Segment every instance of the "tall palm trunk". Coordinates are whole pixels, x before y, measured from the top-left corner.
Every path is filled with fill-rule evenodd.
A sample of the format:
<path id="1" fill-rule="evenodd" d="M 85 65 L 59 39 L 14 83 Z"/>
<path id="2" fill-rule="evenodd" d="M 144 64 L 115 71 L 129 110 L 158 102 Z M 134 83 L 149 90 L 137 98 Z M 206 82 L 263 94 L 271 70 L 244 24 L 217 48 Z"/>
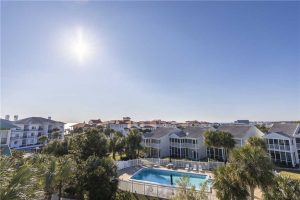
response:
<path id="1" fill-rule="evenodd" d="M 255 198 L 254 193 L 255 187 L 254 186 L 250 186 L 250 199 L 253 200 L 254 200 L 254 196 Z"/>
<path id="2" fill-rule="evenodd" d="M 113 150 L 112 154 L 113 160 L 116 160 L 115 156 L 116 154 L 117 153 Z"/>
<path id="3" fill-rule="evenodd" d="M 62 189 L 62 184 L 61 180 L 59 184 L 59 188 L 58 199 L 60 200 L 61 199 Z"/>

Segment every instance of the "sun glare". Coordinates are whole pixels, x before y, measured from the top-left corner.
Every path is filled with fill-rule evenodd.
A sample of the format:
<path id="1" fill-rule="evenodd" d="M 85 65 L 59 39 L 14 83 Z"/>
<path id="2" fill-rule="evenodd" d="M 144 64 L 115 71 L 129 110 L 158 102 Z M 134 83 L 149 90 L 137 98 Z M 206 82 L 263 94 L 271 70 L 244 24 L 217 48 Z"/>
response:
<path id="1" fill-rule="evenodd" d="M 85 62 L 88 58 L 90 56 L 91 50 L 87 40 L 85 37 L 84 33 L 82 29 L 78 29 L 75 34 L 74 37 L 71 42 L 71 51 L 76 60 L 81 64 Z"/>

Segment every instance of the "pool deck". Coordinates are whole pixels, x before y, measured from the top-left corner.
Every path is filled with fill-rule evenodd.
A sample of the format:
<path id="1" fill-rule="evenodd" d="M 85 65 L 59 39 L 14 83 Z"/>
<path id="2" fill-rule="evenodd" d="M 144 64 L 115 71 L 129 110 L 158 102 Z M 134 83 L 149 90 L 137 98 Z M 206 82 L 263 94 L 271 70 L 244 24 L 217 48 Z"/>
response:
<path id="1" fill-rule="evenodd" d="M 119 171 L 119 179 L 122 180 L 130 180 L 130 177 L 139 170 L 143 168 L 148 168 L 150 167 L 134 166 L 136 167 L 131 167 L 123 169 Z M 200 172 L 191 170 L 179 169 L 175 169 L 175 170 L 160 166 L 161 167 L 152 167 L 156 169 L 168 170 L 172 170 L 178 172 L 185 172 L 197 174 L 201 174 L 208 175 L 212 178 L 214 177 L 213 173 L 210 171 L 205 170 Z"/>
<path id="2" fill-rule="evenodd" d="M 132 175 L 138 171 L 139 170 L 143 168 L 150 168 L 152 167 L 142 166 L 134 166 L 136 167 L 131 167 L 123 169 L 118 171 L 119 178 L 120 180 L 129 181 Z M 187 170 L 179 168 L 180 169 L 176 169 L 173 171 L 182 172 L 188 172 L 198 174 L 203 174 L 208 175 L 212 178 L 214 178 L 214 176 L 212 172 L 207 170 L 204 170 L 200 172 L 191 170 Z M 262 194 L 260 190 L 261 189 L 256 188 L 255 191 L 255 199 L 257 200 L 261 200 L 262 198 Z M 174 169 L 169 169 L 165 167 L 159 166 L 161 167 L 154 167 L 152 168 L 167 170 L 172 170 Z M 212 193 L 215 197 L 215 189 L 212 189 Z"/>

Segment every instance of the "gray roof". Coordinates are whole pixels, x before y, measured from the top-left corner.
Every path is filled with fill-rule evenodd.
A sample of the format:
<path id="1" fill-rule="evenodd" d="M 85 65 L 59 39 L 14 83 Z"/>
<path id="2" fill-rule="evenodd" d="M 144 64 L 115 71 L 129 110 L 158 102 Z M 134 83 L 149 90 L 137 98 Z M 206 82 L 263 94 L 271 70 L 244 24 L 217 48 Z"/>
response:
<path id="1" fill-rule="evenodd" d="M 8 130 L 12 128 L 19 128 L 19 127 L 14 125 L 11 121 L 2 119 L 0 119 L 0 130 Z"/>
<path id="2" fill-rule="evenodd" d="M 185 132 L 181 130 L 178 130 L 173 133 L 175 134 L 179 137 L 186 137 L 186 132 Z"/>
<path id="3" fill-rule="evenodd" d="M 62 122 L 56 121 L 40 117 L 28 117 L 30 118 L 26 118 L 13 122 L 16 124 L 35 124 L 50 123 L 64 123 Z"/>
<path id="4" fill-rule="evenodd" d="M 273 132 L 276 133 L 287 134 L 285 135 L 293 136 L 293 135 L 297 129 L 299 125 L 299 123 L 274 123 L 272 127 L 270 128 L 269 133 Z"/>
<path id="5" fill-rule="evenodd" d="M 241 138 L 245 137 L 247 132 L 252 126 L 253 125 L 235 125 L 231 124 L 233 125 L 227 124 L 229 125 L 223 125 L 219 126 L 217 130 L 220 131 L 222 131 L 227 132 L 232 134 L 234 138 Z"/>
<path id="6" fill-rule="evenodd" d="M 187 127 L 183 130 L 186 132 L 186 137 L 195 138 L 199 138 L 199 137 L 204 135 L 204 132 L 210 129 L 211 128 L 195 127 Z"/>
<path id="7" fill-rule="evenodd" d="M 180 132 L 182 130 L 175 128 L 166 128 L 160 127 L 162 128 L 158 128 L 148 133 L 146 133 L 145 132 L 144 137 L 155 138 L 160 138 L 166 135 L 168 135 L 172 133 Z"/>

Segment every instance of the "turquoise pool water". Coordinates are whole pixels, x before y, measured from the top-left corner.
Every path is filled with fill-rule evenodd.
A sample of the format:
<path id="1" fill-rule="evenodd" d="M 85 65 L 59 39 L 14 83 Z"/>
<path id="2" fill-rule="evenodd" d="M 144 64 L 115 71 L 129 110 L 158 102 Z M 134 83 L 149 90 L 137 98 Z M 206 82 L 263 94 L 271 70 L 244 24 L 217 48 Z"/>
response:
<path id="1" fill-rule="evenodd" d="M 170 186 L 176 186 L 179 179 L 184 176 L 188 176 L 190 179 L 190 184 L 194 186 L 198 189 L 200 188 L 200 184 L 202 184 L 209 179 L 208 175 L 201 174 L 189 173 L 180 172 L 169 170 L 164 170 L 148 168 L 144 168 L 146 169 L 142 169 L 135 174 L 130 178 L 133 180 L 144 181 L 161 184 Z M 173 185 L 171 183 L 171 174 L 173 177 Z M 210 187 L 211 183 L 212 182 L 208 181 L 208 187 Z"/>

